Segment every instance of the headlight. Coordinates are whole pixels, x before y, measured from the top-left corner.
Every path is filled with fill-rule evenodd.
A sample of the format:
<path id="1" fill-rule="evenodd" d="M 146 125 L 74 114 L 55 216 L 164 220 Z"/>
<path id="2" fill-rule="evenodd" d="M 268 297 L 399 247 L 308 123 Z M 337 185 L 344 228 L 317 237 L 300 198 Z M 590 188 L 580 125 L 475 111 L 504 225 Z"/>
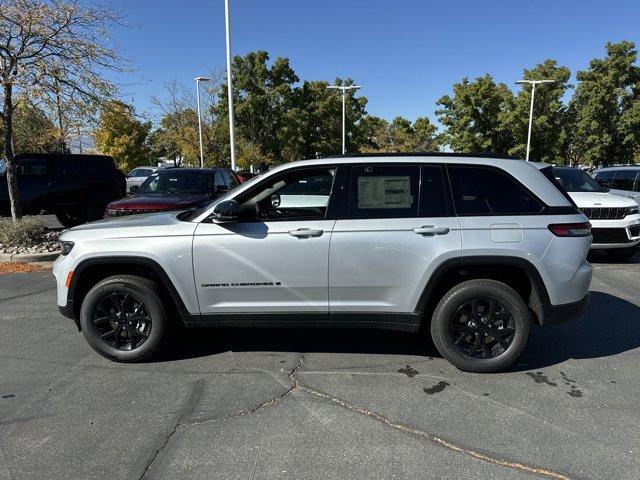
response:
<path id="1" fill-rule="evenodd" d="M 62 256 L 66 256 L 70 253 L 74 246 L 74 242 L 66 241 L 60 241 L 61 253 Z"/>
<path id="2" fill-rule="evenodd" d="M 114 209 L 107 209 L 106 211 L 107 217 L 113 217 L 118 215 L 119 211 Z"/>
<path id="3" fill-rule="evenodd" d="M 627 215 L 629 215 L 638 214 L 639 210 L 638 206 L 632 206 L 634 207 L 629 207 L 627 210 Z"/>

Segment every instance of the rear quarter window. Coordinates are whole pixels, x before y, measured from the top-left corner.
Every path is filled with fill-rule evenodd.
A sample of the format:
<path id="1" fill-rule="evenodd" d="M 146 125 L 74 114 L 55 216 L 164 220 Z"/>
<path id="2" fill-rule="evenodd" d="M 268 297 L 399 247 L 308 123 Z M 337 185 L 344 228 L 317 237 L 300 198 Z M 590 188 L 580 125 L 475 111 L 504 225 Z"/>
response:
<path id="1" fill-rule="evenodd" d="M 472 216 L 477 215 L 507 215 L 530 214 L 541 212 L 544 207 L 538 199 L 513 177 L 505 172 L 496 168 L 475 166 L 448 166 L 455 208 L 458 215 Z"/>

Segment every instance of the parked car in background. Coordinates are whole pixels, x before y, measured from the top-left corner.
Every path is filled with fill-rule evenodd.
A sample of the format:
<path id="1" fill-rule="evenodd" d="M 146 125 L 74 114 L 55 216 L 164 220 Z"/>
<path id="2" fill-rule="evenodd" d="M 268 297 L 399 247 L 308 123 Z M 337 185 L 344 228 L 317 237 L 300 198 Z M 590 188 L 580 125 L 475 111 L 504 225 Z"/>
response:
<path id="1" fill-rule="evenodd" d="M 97 155 L 51 154 L 22 154 L 16 156 L 18 185 L 23 214 L 54 214 L 65 227 L 71 227 L 85 222 L 102 218 L 105 208 L 108 203 L 125 195 L 125 175 L 117 169 L 112 157 Z M 10 211 L 6 174 L 0 176 L 0 213 L 7 216 Z"/>
<path id="2" fill-rule="evenodd" d="M 126 189 L 127 193 L 131 193 L 137 189 L 150 175 L 158 170 L 158 167 L 137 167 L 129 172 L 126 177 Z"/>
<path id="3" fill-rule="evenodd" d="M 201 206 L 236 187 L 239 183 L 233 171 L 227 168 L 167 168 L 158 170 L 150 175 L 131 196 L 111 203 L 106 207 L 105 218 L 134 214 L 149 213 L 173 210 L 183 210 Z"/>
<path id="4" fill-rule="evenodd" d="M 640 243 L 640 216 L 638 210 L 638 203 L 633 199 L 611 194 L 590 176 L 581 170 L 568 167 L 554 167 L 553 171 L 556 178 L 579 208 L 591 222 L 593 241 L 590 250 L 604 250 L 609 256 L 619 259 L 628 259 L 634 256 Z"/>
<path id="5" fill-rule="evenodd" d="M 596 170 L 593 174 L 594 179 L 603 187 L 610 190 L 610 193 L 631 198 L 640 203 L 640 165 L 634 166 L 627 166 L 607 167 Z"/>
<path id="6" fill-rule="evenodd" d="M 254 174 L 247 170 L 240 170 L 236 172 L 236 174 L 241 184 L 242 183 L 243 183 L 250 179 L 255 177 L 255 174 Z"/>

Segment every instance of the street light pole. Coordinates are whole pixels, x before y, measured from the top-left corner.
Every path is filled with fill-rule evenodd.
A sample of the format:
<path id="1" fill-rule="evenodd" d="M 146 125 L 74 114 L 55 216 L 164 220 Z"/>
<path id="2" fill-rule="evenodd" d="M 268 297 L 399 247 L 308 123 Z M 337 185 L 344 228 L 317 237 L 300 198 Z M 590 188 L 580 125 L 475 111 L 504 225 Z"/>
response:
<path id="1" fill-rule="evenodd" d="M 231 44 L 230 23 L 229 0 L 225 0 L 225 16 L 226 38 L 227 81 L 228 95 L 229 121 L 230 142 L 231 162 L 231 169 L 236 171 L 235 145 L 234 118 L 233 95 L 233 77 L 231 67 Z"/>
<path id="2" fill-rule="evenodd" d="M 344 155 L 346 152 L 346 92 L 349 90 L 357 90 L 363 87 L 362 86 L 356 85 L 343 86 L 337 85 L 330 85 L 326 88 L 331 89 L 341 90 L 342 96 L 342 154 Z"/>
<path id="3" fill-rule="evenodd" d="M 200 100 L 200 87 L 199 89 L 200 82 L 210 81 L 210 78 L 200 76 L 195 78 L 196 83 L 197 99 L 197 109 L 198 123 L 199 139 L 200 161 L 200 169 L 204 168 L 203 146 L 202 131 L 201 111 Z"/>
<path id="4" fill-rule="evenodd" d="M 537 84 L 554 83 L 556 80 L 547 79 L 545 80 L 519 80 L 514 83 L 519 84 L 532 84 L 532 89 L 530 106 L 529 121 L 527 141 L 526 157 L 526 161 L 529 161 L 532 126 L 534 105 L 535 89 Z"/>

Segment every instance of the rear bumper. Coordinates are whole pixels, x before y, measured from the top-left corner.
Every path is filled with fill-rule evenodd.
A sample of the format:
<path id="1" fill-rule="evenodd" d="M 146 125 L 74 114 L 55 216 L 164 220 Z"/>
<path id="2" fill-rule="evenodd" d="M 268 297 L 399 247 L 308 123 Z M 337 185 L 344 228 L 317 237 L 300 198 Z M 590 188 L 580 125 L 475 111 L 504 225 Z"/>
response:
<path id="1" fill-rule="evenodd" d="M 588 305 L 590 297 L 588 292 L 580 301 L 570 303 L 557 305 L 546 304 L 541 306 L 543 315 L 539 323 L 543 326 L 551 325 L 565 322 L 573 319 L 577 317 L 585 311 Z"/>

